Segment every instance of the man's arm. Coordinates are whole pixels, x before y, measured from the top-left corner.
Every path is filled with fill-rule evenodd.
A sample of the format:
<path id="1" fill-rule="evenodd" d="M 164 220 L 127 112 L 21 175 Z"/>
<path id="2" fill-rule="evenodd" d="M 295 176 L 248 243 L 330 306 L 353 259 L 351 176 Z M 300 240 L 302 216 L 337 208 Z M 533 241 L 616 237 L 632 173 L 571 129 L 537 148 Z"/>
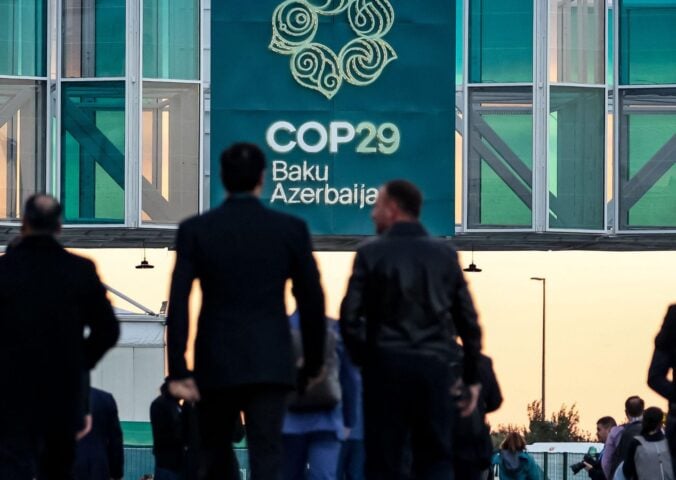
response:
<path id="1" fill-rule="evenodd" d="M 172 380 L 179 380 L 190 377 L 185 358 L 185 352 L 188 339 L 189 317 L 189 298 L 193 282 L 196 276 L 193 256 L 194 248 L 192 235 L 183 223 L 178 230 L 176 244 L 176 262 L 172 277 L 167 323 L 167 349 L 169 376 Z"/>
<path id="2" fill-rule="evenodd" d="M 358 365 L 362 365 L 364 361 L 366 342 L 366 322 L 363 316 L 363 303 L 364 291 L 366 287 L 368 273 L 366 264 L 360 251 L 357 251 L 353 267 L 353 271 L 349 281 L 346 295 L 342 303 L 339 323 L 343 340 L 353 362 Z"/>
<path id="3" fill-rule="evenodd" d="M 293 294 L 296 299 L 299 315 L 304 358 L 303 372 L 307 378 L 316 377 L 321 371 L 324 361 L 324 355 L 326 328 L 326 321 L 324 307 L 324 297 L 320 282 L 319 272 L 312 253 L 312 245 L 310 235 L 307 227 L 303 222 L 298 241 L 295 245 L 295 254 L 292 267 L 291 276 L 293 287 Z"/>
<path id="4" fill-rule="evenodd" d="M 605 443 L 601 460 L 602 469 L 606 477 L 610 479 L 612 474 L 614 457 L 622 430 L 622 426 L 614 426 L 611 430 Z"/>
<path id="5" fill-rule="evenodd" d="M 668 379 L 668 374 L 671 367 L 671 355 L 666 351 L 656 348 L 649 368 L 648 377 L 648 386 L 663 397 L 671 401 L 674 397 L 674 383 Z"/>
<path id="6" fill-rule="evenodd" d="M 93 369 L 106 352 L 115 345 L 119 337 L 119 325 L 111 305 L 106 295 L 106 291 L 97 274 L 93 263 L 87 261 L 87 283 L 88 289 L 83 300 L 85 322 L 89 327 L 90 331 L 88 337 L 84 341 L 85 370 Z"/>
<path id="7" fill-rule="evenodd" d="M 637 474 L 635 462 L 635 455 L 637 448 L 640 444 L 639 440 L 633 439 L 628 449 L 626 458 L 622 459 L 624 462 L 622 469 L 625 477 L 629 479 L 637 478 Z"/>

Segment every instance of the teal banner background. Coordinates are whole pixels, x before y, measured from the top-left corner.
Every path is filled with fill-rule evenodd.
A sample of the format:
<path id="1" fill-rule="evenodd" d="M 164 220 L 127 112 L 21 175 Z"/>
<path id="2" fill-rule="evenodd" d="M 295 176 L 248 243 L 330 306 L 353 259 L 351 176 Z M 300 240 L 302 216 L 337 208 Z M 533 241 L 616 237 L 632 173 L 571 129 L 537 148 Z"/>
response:
<path id="1" fill-rule="evenodd" d="M 327 184 L 332 188 L 376 188 L 389 179 L 404 178 L 416 183 L 424 193 L 423 223 L 434 235 L 452 235 L 454 231 L 455 75 L 455 3 L 447 0 L 428 0 L 421 2 L 390 0 L 395 13 L 394 26 L 383 38 L 396 52 L 398 58 L 386 65 L 378 80 L 367 86 L 355 86 L 345 81 L 330 101 L 320 92 L 303 87 L 291 76 L 290 57 L 270 50 L 273 12 L 282 2 L 278 0 L 258 0 L 251 2 L 236 0 L 212 1 L 211 124 L 211 206 L 219 205 L 224 197 L 219 174 L 219 153 L 235 141 L 249 141 L 264 147 L 268 160 L 263 199 L 265 204 L 305 218 L 314 235 L 365 235 L 374 233 L 370 218 L 371 205 L 326 205 L 323 200 L 309 204 L 285 204 L 271 199 L 279 182 L 290 197 L 293 188 L 309 187 L 316 190 Z M 309 154 L 297 148 L 286 154 L 275 153 L 266 143 L 266 131 L 276 121 L 288 121 L 297 128 L 309 121 L 319 122 L 328 130 L 331 121 L 347 121 L 355 126 L 364 121 L 379 125 L 390 121 L 400 129 L 401 143 L 397 152 L 391 155 L 355 153 L 362 136 L 347 144 L 341 144 L 337 153 L 329 153 L 328 147 L 321 152 Z M 338 54 L 342 47 L 357 36 L 350 28 L 346 13 L 329 17 L 319 16 L 319 29 L 314 41 L 324 44 Z M 328 181 L 274 182 L 272 176 L 273 161 L 284 161 L 288 165 L 310 164 L 329 168 Z M 280 144 L 295 140 L 295 136 L 281 131 L 277 137 Z M 312 145 L 318 136 L 309 133 L 306 138 Z"/>

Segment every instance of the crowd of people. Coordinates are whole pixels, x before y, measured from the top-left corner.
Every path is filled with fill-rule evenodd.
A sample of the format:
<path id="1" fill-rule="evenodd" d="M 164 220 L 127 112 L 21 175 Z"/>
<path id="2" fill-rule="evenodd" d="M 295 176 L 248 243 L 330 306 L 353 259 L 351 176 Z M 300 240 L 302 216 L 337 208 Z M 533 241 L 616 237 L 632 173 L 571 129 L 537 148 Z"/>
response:
<path id="1" fill-rule="evenodd" d="M 482 331 L 454 248 L 428 234 L 419 219 L 423 204 L 421 192 L 407 180 L 393 180 L 382 186 L 371 215 L 378 235 L 358 248 L 339 320 L 325 318 L 324 296 L 307 226 L 302 220 L 265 207 L 259 199 L 267 160 L 255 144 L 237 143 L 221 154 L 221 178 L 228 195 L 223 204 L 180 224 L 176 239 L 176 265 L 172 276 L 167 325 L 168 374 L 159 396 L 150 406 L 157 480 L 219 480 L 240 478 L 233 444 L 246 436 L 252 480 L 399 480 L 486 480 L 498 464 L 500 479 L 542 478 L 520 435 L 509 434 L 495 457 L 485 416 L 499 407 L 503 399 L 489 358 L 481 353 Z M 104 439 L 92 451 L 106 450 L 105 471 L 109 478 L 121 478 L 121 438 L 114 400 L 88 386 L 89 372 L 118 339 L 119 327 L 92 263 L 66 251 L 55 238 L 61 228 L 61 207 L 54 198 L 42 194 L 29 198 L 23 213 L 22 235 L 0 259 L 0 365 L 6 390 L 0 397 L 0 477 L 4 480 L 70 480 L 77 471 L 96 468 L 75 459 L 99 438 Z M 599 420 L 598 435 L 607 445 L 598 464 L 588 464 L 590 476 L 623 472 L 627 478 L 673 480 L 669 447 L 675 447 L 672 416 L 668 416 L 667 441 L 661 429 L 662 412 L 633 397 L 627 401 L 628 423 L 618 427 L 610 416 Z M 651 367 L 650 385 L 672 402 L 676 394 L 666 372 L 673 368 L 676 328 L 670 308 Z M 187 366 L 189 296 L 195 279 L 200 282 L 202 297 L 192 370 Z M 289 318 L 286 313 L 285 287 L 291 280 L 298 310 Z M 116 417 L 104 416 L 102 404 Z"/>

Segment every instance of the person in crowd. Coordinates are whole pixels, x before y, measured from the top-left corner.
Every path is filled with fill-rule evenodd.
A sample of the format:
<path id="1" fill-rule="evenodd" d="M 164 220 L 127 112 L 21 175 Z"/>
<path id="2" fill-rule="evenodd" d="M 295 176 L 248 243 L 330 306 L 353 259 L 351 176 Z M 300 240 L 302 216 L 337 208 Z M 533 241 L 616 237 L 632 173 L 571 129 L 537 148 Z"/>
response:
<path id="1" fill-rule="evenodd" d="M 485 415 L 495 411 L 501 406 L 503 399 L 498 381 L 494 371 L 491 358 L 485 355 L 481 354 L 479 361 L 479 379 L 482 386 L 476 410 L 468 417 L 461 417 L 456 420 L 453 436 L 455 478 L 466 480 L 486 480 L 490 466 L 493 450 L 489 427 L 486 423 Z M 458 394 L 467 395 L 463 388 Z"/>
<path id="2" fill-rule="evenodd" d="M 641 432 L 630 442 L 622 469 L 626 478 L 632 480 L 674 480 L 672 460 L 667 441 L 662 429 L 664 413 L 657 407 L 650 407 L 645 410 L 643 417 Z"/>
<path id="3" fill-rule="evenodd" d="M 22 212 L 21 240 L 0 258 L 0 372 L 4 386 L 0 401 L 0 479 L 14 479 L 63 480 L 72 474 L 77 431 L 84 427 L 83 398 L 87 398 L 83 379 L 102 357 L 116 342 L 119 335 L 119 325 L 92 262 L 68 252 L 58 243 L 56 236 L 61 228 L 61 207 L 55 198 L 38 193 L 28 199 Z M 90 333 L 85 337 L 85 327 Z"/>
<path id="4" fill-rule="evenodd" d="M 118 480 L 123 478 L 124 472 L 124 458 L 123 437 L 118 414 L 117 405 L 113 396 L 108 392 L 92 387 L 89 391 L 90 396 L 89 405 L 92 418 L 91 431 L 77 442 L 75 459 L 74 476 L 75 480 Z"/>
<path id="5" fill-rule="evenodd" d="M 185 456 L 186 448 L 185 428 L 182 407 L 180 401 L 169 393 L 167 381 L 160 388 L 160 395 L 150 405 L 150 417 L 153 439 L 153 454 L 155 458 L 155 469 L 154 476 L 155 480 L 179 480 L 184 469 L 186 460 Z"/>
<path id="6" fill-rule="evenodd" d="M 596 426 L 597 440 L 605 445 L 608 439 L 610 432 L 617 424 L 614 418 L 606 415 L 598 420 Z M 584 462 L 584 467 L 589 476 L 592 480 L 606 480 L 607 478 L 602 468 L 602 462 L 606 452 L 605 449 L 601 451 L 600 456 L 595 463 Z"/>
<path id="7" fill-rule="evenodd" d="M 341 384 L 353 385 L 355 390 L 354 393 L 354 423 L 352 427 L 346 430 L 346 435 L 342 442 L 338 466 L 337 477 L 338 480 L 364 480 L 365 476 L 364 428 L 363 411 L 363 394 L 362 379 L 360 371 L 353 363 L 347 354 L 341 358 L 347 368 L 341 369 Z"/>
<path id="8" fill-rule="evenodd" d="M 172 394 L 189 402 L 197 402 L 200 440 L 200 466 L 206 480 L 231 478 L 235 459 L 231 444 L 236 417 L 243 411 L 245 415 L 252 480 L 278 480 L 282 462 L 282 425 L 288 392 L 295 387 L 302 389 L 321 375 L 326 327 L 323 295 L 308 228 L 303 220 L 266 208 L 258 198 L 262 188 L 265 165 L 264 153 L 254 144 L 238 143 L 225 150 L 220 157 L 221 175 L 228 197 L 221 206 L 180 223 L 176 240 L 176 263 L 172 279 L 167 325 L 169 389 Z M 295 368 L 284 300 L 285 285 L 291 280 L 298 307 L 305 364 L 298 375 Z M 188 338 L 188 301 L 195 278 L 200 281 L 203 297 L 197 328 L 194 373 L 187 369 L 185 355 Z"/>
<path id="9" fill-rule="evenodd" d="M 341 441 L 345 439 L 346 431 L 353 427 L 356 419 L 357 388 L 354 384 L 354 376 L 346 370 L 351 367 L 345 361 L 346 354 L 339 333 L 337 320 L 327 319 L 328 326 L 325 347 L 325 375 L 321 382 L 306 390 L 304 394 L 291 399 L 284 421 L 283 430 L 284 454 L 284 480 L 336 480 L 341 446 Z M 297 333 L 299 327 L 299 315 L 296 311 L 289 319 L 292 330 Z"/>
<path id="10" fill-rule="evenodd" d="M 628 450 L 633 438 L 641 432 L 643 411 L 645 407 L 644 401 L 638 396 L 630 396 L 625 402 L 625 414 L 628 420 L 625 424 L 618 426 L 612 428 L 609 434 L 605 445 L 604 454 L 602 461 L 602 468 L 607 478 L 612 479 L 616 471 L 627 455 Z"/>
<path id="11" fill-rule="evenodd" d="M 533 457 L 526 450 L 526 441 L 520 433 L 514 431 L 509 432 L 492 459 L 492 463 L 497 466 L 500 480 L 541 480 L 543 476 Z"/>
<path id="12" fill-rule="evenodd" d="M 655 349 L 649 369 L 648 378 L 648 385 L 655 391 L 669 402 L 666 424 L 666 435 L 672 458 L 676 458 L 676 390 L 673 379 L 669 374 L 670 370 L 673 374 L 676 363 L 676 305 L 671 305 L 668 309 L 661 328 L 655 340 Z M 672 463 L 676 469 L 676 462 Z"/>
<path id="13" fill-rule="evenodd" d="M 366 477 L 370 480 L 408 478 L 412 470 L 418 480 L 453 478 L 452 445 L 453 406 L 448 400 L 452 383 L 450 361 L 457 356 L 457 345 L 452 339 L 456 332 L 462 339 L 464 352 L 463 377 L 469 391 L 461 406 L 463 415 L 469 415 L 476 406 L 480 389 L 478 370 L 478 361 L 481 348 L 481 332 L 471 298 L 454 250 L 441 241 L 430 237 L 419 220 L 423 197 L 416 186 L 404 179 L 387 182 L 380 190 L 372 215 L 379 237 L 358 248 L 351 278 L 341 308 L 340 326 L 346 346 L 354 362 L 363 367 L 366 466 Z"/>

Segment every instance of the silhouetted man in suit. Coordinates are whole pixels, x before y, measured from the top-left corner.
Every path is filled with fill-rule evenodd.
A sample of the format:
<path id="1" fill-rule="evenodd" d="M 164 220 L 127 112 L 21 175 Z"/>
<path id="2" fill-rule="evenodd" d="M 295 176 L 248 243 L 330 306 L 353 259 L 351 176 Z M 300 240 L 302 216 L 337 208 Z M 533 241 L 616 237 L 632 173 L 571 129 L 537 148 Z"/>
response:
<path id="1" fill-rule="evenodd" d="M 4 480 L 17 479 L 62 480 L 71 478 L 76 431 L 83 427 L 86 372 L 95 366 L 104 353 L 116 343 L 119 333 L 119 326 L 92 262 L 67 252 L 54 238 L 61 228 L 61 207 L 54 198 L 44 195 L 35 195 L 28 200 L 23 211 L 22 237 L 0 260 L 0 376 L 3 386 L 0 402 L 0 477 Z M 85 339 L 85 327 L 90 330 Z"/>
<path id="2" fill-rule="evenodd" d="M 261 150 L 253 144 L 235 144 L 221 154 L 221 177 L 229 196 L 223 204 L 202 215 L 189 219 L 179 226 L 176 243 L 177 260 L 172 280 L 168 321 L 169 388 L 173 395 L 189 401 L 197 401 L 201 441 L 201 461 L 202 479 L 232 478 L 233 453 L 231 446 L 232 431 L 240 411 L 245 413 L 252 480 L 278 480 L 281 463 L 281 429 L 287 393 L 298 384 L 302 387 L 308 380 L 318 376 L 322 367 L 325 331 L 324 302 L 307 226 L 302 220 L 267 208 L 258 200 L 262 185 L 265 159 Z M 298 305 L 305 358 L 300 374 L 296 372 L 284 300 L 284 288 L 290 278 L 293 283 L 293 289 Z M 200 280 L 203 297 L 196 341 L 194 374 L 187 370 L 185 357 L 188 328 L 188 299 L 194 279 Z"/>
<path id="3" fill-rule="evenodd" d="M 109 393 L 96 388 L 91 388 L 89 400 L 90 410 L 92 417 L 92 427 L 90 432 L 78 441 L 76 449 L 75 472 L 75 480 L 120 480 L 124 474 L 124 458 L 123 437 L 118 414 L 117 405 L 113 396 Z"/>
<path id="4" fill-rule="evenodd" d="M 347 293 L 341 308 L 341 327 L 345 343 L 355 363 L 363 366 L 364 413 L 365 423 L 366 475 L 367 480 L 387 480 L 410 479 L 412 471 L 417 480 L 453 480 L 452 445 L 453 408 L 450 395 L 452 371 L 450 365 L 460 357 L 453 335 L 458 334 L 463 340 L 463 379 L 468 388 L 468 397 L 460 407 L 462 415 L 468 415 L 475 409 L 480 388 L 477 368 L 481 345 L 481 333 L 472 301 L 454 250 L 437 239 L 430 238 L 418 220 L 423 198 L 415 185 L 403 180 L 390 181 L 381 188 L 372 215 L 379 237 L 358 249 Z"/>

